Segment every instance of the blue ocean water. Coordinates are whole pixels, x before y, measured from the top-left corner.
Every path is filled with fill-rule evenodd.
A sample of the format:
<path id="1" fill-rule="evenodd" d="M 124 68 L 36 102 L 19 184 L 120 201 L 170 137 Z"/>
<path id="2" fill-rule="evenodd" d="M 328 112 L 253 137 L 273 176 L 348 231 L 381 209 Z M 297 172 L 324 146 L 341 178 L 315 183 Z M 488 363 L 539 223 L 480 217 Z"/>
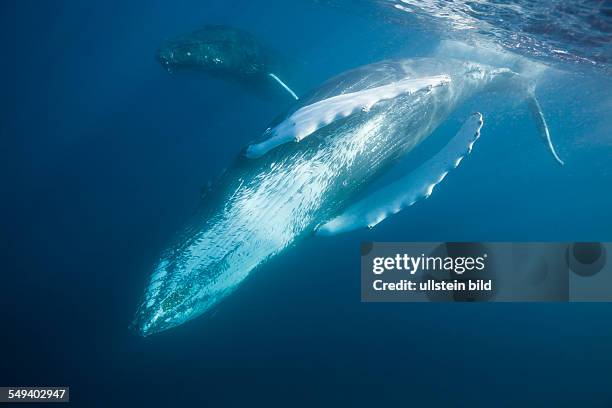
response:
<path id="1" fill-rule="evenodd" d="M 609 9 L 601 2 L 582 2 L 573 10 L 569 2 L 542 2 L 543 8 L 558 11 L 549 17 L 518 2 L 500 12 L 483 2 L 424 2 L 421 8 L 413 2 L 197 1 L 169 2 L 149 1 L 86 3 L 66 0 L 54 2 L 2 2 L 0 15 L 5 64 L 1 159 L 2 267 L 0 385 L 69 385 L 74 407 L 287 405 L 496 406 L 612 406 L 612 304 L 361 304 L 358 249 L 360 241 L 547 241 L 610 241 L 612 228 L 612 146 Z M 342 236 L 307 240 L 251 275 L 238 291 L 223 302 L 214 315 L 144 339 L 128 330 L 152 265 L 169 239 L 198 207 L 200 187 L 215 178 L 245 144 L 259 136 L 271 120 L 290 106 L 290 99 L 264 97 L 233 82 L 202 76 L 168 75 L 153 58 L 161 41 L 209 23 L 226 24 L 247 30 L 292 62 L 295 74 L 292 86 L 299 94 L 348 69 L 384 59 L 428 55 L 442 39 L 464 40 L 478 46 L 490 41 L 553 67 L 538 83 L 538 95 L 565 167 L 555 166 L 539 139 L 526 107 L 509 98 L 486 96 L 469 102 L 464 111 L 481 110 L 486 118 L 482 137 L 469 159 L 427 200 L 371 229 Z M 530 26 L 504 17 L 519 14 L 517 6 L 533 20 Z M 438 137 L 458 126 L 458 119 L 453 117 Z M 475 28 L 456 27 L 457 21 Z"/>

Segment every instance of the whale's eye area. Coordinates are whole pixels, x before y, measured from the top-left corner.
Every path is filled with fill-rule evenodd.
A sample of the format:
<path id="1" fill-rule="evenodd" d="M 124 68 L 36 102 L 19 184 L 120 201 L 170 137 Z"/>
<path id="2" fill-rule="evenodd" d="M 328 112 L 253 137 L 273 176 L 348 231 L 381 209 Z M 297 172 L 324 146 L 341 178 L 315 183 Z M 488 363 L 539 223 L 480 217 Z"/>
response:
<path id="1" fill-rule="evenodd" d="M 157 55 L 157 60 L 163 65 L 168 65 L 169 63 L 169 61 L 167 57 L 164 53 L 159 52 Z"/>

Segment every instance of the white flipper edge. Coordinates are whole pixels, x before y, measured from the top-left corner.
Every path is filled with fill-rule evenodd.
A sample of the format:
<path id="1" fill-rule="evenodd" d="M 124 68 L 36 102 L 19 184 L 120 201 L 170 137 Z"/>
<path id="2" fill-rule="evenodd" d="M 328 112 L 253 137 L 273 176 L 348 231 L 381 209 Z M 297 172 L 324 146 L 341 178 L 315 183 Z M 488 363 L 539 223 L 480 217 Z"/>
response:
<path id="1" fill-rule="evenodd" d="M 285 90 L 296 100 L 300 100 L 299 99 L 296 93 L 286 84 L 276 75 L 272 73 L 267 74 L 273 79 Z"/>
<path id="2" fill-rule="evenodd" d="M 450 78 L 447 74 L 413 79 L 407 78 L 385 85 L 360 91 L 334 96 L 303 107 L 296 111 L 277 126 L 267 131 L 271 136 L 262 142 L 248 146 L 245 157 L 252 158 L 259 158 L 277 146 L 290 142 L 299 142 L 321 128 L 330 124 L 339 119 L 349 116 L 358 111 L 367 111 L 378 102 L 395 98 L 403 94 L 411 94 L 423 90 L 427 90 L 450 83 Z"/>
<path id="3" fill-rule="evenodd" d="M 561 165 L 565 164 L 563 160 L 558 155 L 552 142 L 550 132 L 541 107 L 536 97 L 534 89 L 528 90 L 526 100 L 532 116 L 536 123 L 541 137 L 555 160 Z"/>
<path id="4" fill-rule="evenodd" d="M 458 166 L 465 156 L 471 152 L 474 143 L 479 137 L 483 121 L 481 113 L 473 113 L 465 122 L 459 131 L 443 149 L 434 156 L 408 175 L 380 189 L 349 207 L 345 212 L 318 228 L 316 235 L 333 235 L 367 227 L 372 228 L 389 216 L 396 213 L 422 199 L 430 196 L 435 186 L 443 180 L 450 171 Z"/>

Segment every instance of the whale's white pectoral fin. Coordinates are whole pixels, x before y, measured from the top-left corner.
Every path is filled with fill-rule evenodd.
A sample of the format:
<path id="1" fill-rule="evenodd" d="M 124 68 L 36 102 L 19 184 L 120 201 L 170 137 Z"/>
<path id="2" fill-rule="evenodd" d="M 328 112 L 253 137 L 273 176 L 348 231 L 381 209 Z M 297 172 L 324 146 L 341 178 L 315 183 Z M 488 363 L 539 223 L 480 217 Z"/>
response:
<path id="1" fill-rule="evenodd" d="M 533 89 L 531 89 L 527 92 L 527 96 L 526 98 L 530 112 L 538 127 L 540 135 L 550 152 L 554 158 L 559 164 L 564 165 L 564 163 L 558 155 L 552 142 L 549 129 L 540 105 L 536 97 Z"/>
<path id="2" fill-rule="evenodd" d="M 468 118 L 459 131 L 443 149 L 430 159 L 408 175 L 384 187 L 351 206 L 342 214 L 334 218 L 317 229 L 317 235 L 333 235 L 365 227 L 372 228 L 389 216 L 396 213 L 422 199 L 430 196 L 435 186 L 441 182 L 451 170 L 457 167 L 465 156 L 471 152 L 474 143 L 479 137 L 483 121 L 481 113 L 474 113 Z"/>
<path id="3" fill-rule="evenodd" d="M 250 145 L 246 151 L 246 157 L 251 158 L 258 158 L 277 146 L 293 141 L 298 142 L 309 136 L 321 128 L 357 112 L 368 112 L 373 106 L 382 101 L 389 100 L 405 94 L 409 95 L 421 91 L 429 91 L 433 88 L 449 84 L 451 79 L 447 74 L 426 77 L 414 78 L 407 78 L 381 86 L 350 93 L 343 94 L 331 97 L 300 108 L 275 127 L 269 131 L 270 137 L 262 142 Z"/>
<path id="4" fill-rule="evenodd" d="M 273 135 L 266 139 L 261 142 L 252 144 L 248 146 L 245 152 L 245 156 L 250 159 L 253 159 L 261 157 L 274 148 L 281 145 L 289 142 L 292 140 L 289 134 L 283 137 L 273 133 L 275 129 L 267 129 L 264 134 L 268 133 Z"/>
<path id="5" fill-rule="evenodd" d="M 284 82 L 276 75 L 273 73 L 268 73 L 268 76 L 272 78 L 274 80 L 286 91 L 296 100 L 299 100 L 299 98 L 295 92 Z"/>

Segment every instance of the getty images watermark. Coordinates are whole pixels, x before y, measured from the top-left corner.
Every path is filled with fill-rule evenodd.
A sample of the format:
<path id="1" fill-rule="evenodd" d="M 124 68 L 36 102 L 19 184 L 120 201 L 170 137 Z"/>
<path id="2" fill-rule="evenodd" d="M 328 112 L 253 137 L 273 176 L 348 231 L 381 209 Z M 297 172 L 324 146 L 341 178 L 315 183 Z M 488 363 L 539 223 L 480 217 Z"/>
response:
<path id="1" fill-rule="evenodd" d="M 607 255 L 612 249 L 611 243 L 498 243 L 476 242 L 380 243 L 362 243 L 361 257 L 362 301 L 603 301 L 612 301 L 612 268 L 607 262 Z"/>

